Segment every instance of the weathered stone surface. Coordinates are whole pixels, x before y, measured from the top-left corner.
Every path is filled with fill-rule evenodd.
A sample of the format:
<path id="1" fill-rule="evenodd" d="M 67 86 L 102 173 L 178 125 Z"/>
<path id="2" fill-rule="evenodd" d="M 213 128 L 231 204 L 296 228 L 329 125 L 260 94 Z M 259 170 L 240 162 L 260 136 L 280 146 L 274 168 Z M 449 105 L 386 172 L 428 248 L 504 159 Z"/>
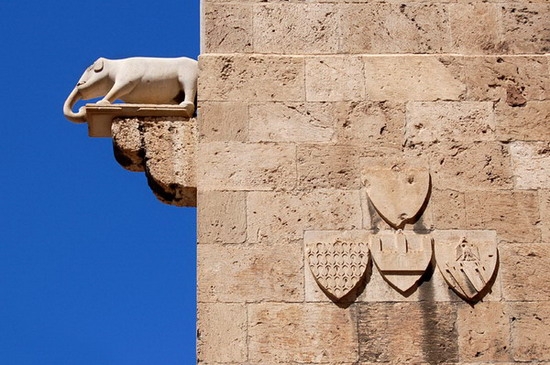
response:
<path id="1" fill-rule="evenodd" d="M 303 271 L 304 267 L 302 245 L 298 243 L 288 243 L 284 244 L 227 245 L 213 244 L 198 244 L 198 257 L 201 264 L 198 268 L 198 302 L 254 302 L 266 300 L 271 301 L 302 301 L 304 297 L 303 290 Z"/>
<path id="2" fill-rule="evenodd" d="M 433 208 L 433 213 L 434 225 L 436 229 L 458 229 L 466 227 L 466 206 L 464 193 L 453 190 L 445 190 L 433 189 L 430 199 L 430 204 Z"/>
<path id="3" fill-rule="evenodd" d="M 511 188 L 513 183 L 510 157 L 507 145 L 494 142 L 454 143 L 449 142 L 436 144 L 425 149 L 430 160 L 432 183 L 434 187 L 443 188 L 460 191 L 487 189 L 502 189 Z"/>
<path id="4" fill-rule="evenodd" d="M 423 301 L 415 303 L 369 303 L 358 306 L 358 331 L 360 355 L 360 361 L 381 362 L 387 362 L 403 364 L 408 363 L 453 363 L 458 362 L 459 351 L 458 346 L 458 333 L 455 325 L 457 316 L 455 304 L 442 302 Z"/>
<path id="5" fill-rule="evenodd" d="M 195 155 L 197 140 L 195 119 L 179 120 L 166 117 L 142 117 L 138 118 L 118 118 L 114 120 L 112 129 L 115 157 L 120 164 L 131 171 L 145 171 L 148 183 L 152 190 L 159 200 L 168 204 L 179 206 L 196 206 L 196 188 Z"/>
<path id="6" fill-rule="evenodd" d="M 249 343 L 249 356 L 251 361 L 262 363 L 269 361 L 276 363 L 290 363 L 294 362 L 303 363 L 327 363 L 356 362 L 358 355 L 358 347 L 355 323 L 353 316 L 354 309 L 342 309 L 332 304 L 310 304 L 298 303 L 294 304 L 276 303 L 263 303 L 249 306 Z"/>
<path id="7" fill-rule="evenodd" d="M 542 238 L 542 242 L 550 242 L 550 190 L 546 189 L 539 191 L 540 205 L 541 230 Z"/>
<path id="8" fill-rule="evenodd" d="M 516 189 L 536 189 L 545 188 L 550 186 L 550 137 L 547 142 L 537 142 L 533 143 L 527 142 L 515 142 L 510 144 L 510 151 L 514 172 Z"/>
<path id="9" fill-rule="evenodd" d="M 372 144 L 376 143 L 377 149 L 381 146 L 388 147 L 401 147 L 403 140 L 403 127 L 405 124 L 405 107 L 402 103 L 386 102 L 373 102 L 362 101 L 354 102 L 338 103 L 338 118 L 336 119 L 337 137 L 339 143 L 348 144 Z"/>
<path id="10" fill-rule="evenodd" d="M 140 121 L 136 118 L 132 118 L 130 119 L 116 119 L 112 124 L 111 129 L 115 159 L 118 161 L 121 166 L 130 171 L 137 172 L 141 172 L 145 171 L 144 160 L 144 154 L 145 154 L 142 137 L 142 133 L 140 131 Z"/>
<path id="11" fill-rule="evenodd" d="M 490 141 L 495 139 L 495 123 L 492 103 L 488 102 L 464 102 L 412 102 L 407 104 L 406 130 L 405 135 L 408 143 L 431 143 L 439 141 L 460 141 L 464 142 L 485 141 Z"/>
<path id="12" fill-rule="evenodd" d="M 224 141 L 246 141 L 248 136 L 248 105 L 242 102 L 211 102 L 203 101 L 199 106 L 199 114 L 198 123 L 199 139 L 201 142 Z"/>
<path id="13" fill-rule="evenodd" d="M 550 90 L 548 67 L 548 58 L 540 56 L 471 56 L 461 57 L 447 56 L 441 58 L 451 73 L 461 79 L 467 87 L 467 100 L 484 101 L 489 100 L 493 101 L 514 102 L 508 99 L 508 90 L 514 89 L 520 92 L 522 97 L 528 100 L 543 100 L 548 98 Z"/>
<path id="14" fill-rule="evenodd" d="M 408 2 L 396 4 L 383 3 L 349 4 L 342 6 L 342 43 L 341 50 L 346 53 L 370 53 L 374 54 L 387 53 L 445 53 L 450 51 L 450 33 L 448 23 L 448 13 L 445 5 L 432 3 L 417 4 Z"/>
<path id="15" fill-rule="evenodd" d="M 235 3 L 220 3 L 204 2 L 203 13 L 203 27 L 204 53 L 244 52 L 251 52 L 253 49 L 253 11 L 250 5 Z"/>
<path id="16" fill-rule="evenodd" d="M 387 100 L 400 102 L 408 101 L 460 100 L 466 92 L 465 85 L 458 79 L 458 75 L 453 75 L 441 61 L 436 56 L 364 56 L 365 65 L 366 91 L 370 100 L 383 101 Z"/>
<path id="17" fill-rule="evenodd" d="M 361 203 L 358 191 L 349 191 L 333 189 L 318 189 L 310 192 L 249 192 L 247 202 L 248 242 L 255 242 L 265 241 L 270 242 L 284 242 L 288 240 L 302 240 L 304 230 L 322 230 L 355 229 L 360 228 L 362 224 Z"/>
<path id="18" fill-rule="evenodd" d="M 302 101 L 305 94 L 304 85 L 304 57 L 253 55 L 235 55 L 231 54 L 217 55 L 204 55 L 199 58 L 201 73 L 199 81 L 199 105 L 202 100 L 209 101 Z"/>
<path id="19" fill-rule="evenodd" d="M 322 57 L 307 57 L 305 63 L 306 101 L 357 101 L 365 99 L 365 75 L 364 75 L 362 58 L 358 56 L 326 56 Z"/>
<path id="20" fill-rule="evenodd" d="M 547 301 L 543 302 L 518 302 L 510 304 L 510 309 L 513 357 L 515 361 L 550 361 L 550 307 Z"/>
<path id="21" fill-rule="evenodd" d="M 199 363 L 217 362 L 245 363 L 247 355 L 247 340 L 246 336 L 247 322 L 247 315 L 246 306 L 242 304 L 212 303 L 199 303 L 198 327 L 197 338 L 197 359 Z"/>
<path id="22" fill-rule="evenodd" d="M 358 146 L 342 144 L 304 144 L 297 147 L 297 167 L 299 187 L 306 189 L 326 188 L 349 189 L 359 189 L 361 185 L 360 178 L 360 173 L 361 157 L 369 154 L 368 148 Z"/>
<path id="23" fill-rule="evenodd" d="M 223 242 L 224 243 L 243 243 L 246 239 L 246 192 L 215 191 L 198 191 L 198 208 L 197 235 L 198 242 L 203 243 Z"/>
<path id="24" fill-rule="evenodd" d="M 464 303 L 458 304 L 457 326 L 459 335 L 458 342 L 461 362 L 469 362 L 476 363 L 486 361 L 494 362 L 507 361 L 511 360 L 510 351 L 510 328 L 509 317 L 507 311 L 507 304 L 499 302 L 480 302 L 474 306 Z"/>
<path id="25" fill-rule="evenodd" d="M 550 100 L 545 101 L 530 101 L 525 105 L 521 107 L 512 107 L 504 103 L 498 103 L 495 110 L 496 123 L 497 127 L 497 135 L 500 140 L 550 141 L 550 129 L 548 126 L 550 123 Z"/>
<path id="26" fill-rule="evenodd" d="M 296 147 L 291 144 L 223 142 L 213 142 L 200 144 L 197 156 L 197 179 L 202 190 L 267 190 L 291 188 L 296 185 Z"/>
<path id="27" fill-rule="evenodd" d="M 547 301 L 550 296 L 550 288 L 547 283 L 550 282 L 550 273 L 548 269 L 550 262 L 550 245 L 547 243 L 523 243 L 519 244 L 513 244 L 501 245 L 500 249 L 501 267 L 501 276 L 504 299 L 510 301 Z"/>
<path id="28" fill-rule="evenodd" d="M 455 53 L 468 54 L 499 54 L 506 53 L 508 47 L 503 41 L 502 35 L 499 31 L 501 22 L 500 6 L 498 4 L 470 3 L 466 4 L 460 3 L 458 4 L 450 4 L 449 9 L 450 25 L 453 43 L 453 50 Z"/>
<path id="29" fill-rule="evenodd" d="M 550 26 L 548 20 L 548 15 L 550 12 L 550 4 L 524 4 L 526 3 L 516 4 L 502 4 L 502 10 L 504 38 L 512 53 L 546 53 L 550 51 Z"/>
<path id="30" fill-rule="evenodd" d="M 281 142 L 329 142 L 335 140 L 335 130 L 334 125 L 337 118 L 336 111 L 334 105 L 330 103 L 265 103 L 263 104 L 251 104 L 249 111 L 250 116 L 249 129 L 249 137 L 252 142 L 270 141 Z"/>
<path id="31" fill-rule="evenodd" d="M 535 242 L 540 241 L 541 232 L 538 226 L 539 219 L 538 196 L 536 192 L 530 191 L 471 191 L 465 193 L 466 207 L 466 214 L 468 227 L 472 229 L 493 229 L 497 231 L 497 239 L 509 242 Z"/>
<path id="32" fill-rule="evenodd" d="M 255 7 L 254 20 L 254 49 L 259 53 L 309 54 L 337 53 L 339 41 L 339 19 L 336 7 L 332 4 L 306 3 L 308 4 L 283 2 L 264 4 Z"/>

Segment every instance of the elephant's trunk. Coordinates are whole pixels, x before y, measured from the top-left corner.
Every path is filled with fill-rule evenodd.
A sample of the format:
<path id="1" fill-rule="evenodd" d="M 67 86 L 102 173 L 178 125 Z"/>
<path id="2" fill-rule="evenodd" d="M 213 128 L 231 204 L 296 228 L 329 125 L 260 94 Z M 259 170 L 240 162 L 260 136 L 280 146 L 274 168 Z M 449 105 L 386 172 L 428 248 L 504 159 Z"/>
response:
<path id="1" fill-rule="evenodd" d="M 63 112 L 66 118 L 72 122 L 81 123 L 86 122 L 86 115 L 85 110 L 81 108 L 78 113 L 73 112 L 72 108 L 75 104 L 81 97 L 80 92 L 76 86 L 66 100 L 63 106 Z"/>

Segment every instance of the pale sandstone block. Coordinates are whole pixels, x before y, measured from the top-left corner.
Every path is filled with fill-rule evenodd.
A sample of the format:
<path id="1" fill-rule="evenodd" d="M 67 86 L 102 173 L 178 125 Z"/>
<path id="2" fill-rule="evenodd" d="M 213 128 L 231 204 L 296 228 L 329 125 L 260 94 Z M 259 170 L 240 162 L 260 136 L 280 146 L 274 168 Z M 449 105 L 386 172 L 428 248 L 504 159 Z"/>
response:
<path id="1" fill-rule="evenodd" d="M 307 362 L 316 363 L 325 363 L 356 362 L 358 357 L 356 326 L 352 309 L 342 309 L 332 304 L 303 304 L 264 303 L 249 305 L 249 327 L 248 332 L 249 354 L 250 360 L 262 363 L 271 361 L 277 363 Z"/>
<path id="2" fill-rule="evenodd" d="M 461 362 L 472 362 L 489 361 L 498 362 L 511 360 L 509 345 L 510 343 L 510 328 L 509 317 L 507 311 L 507 304 L 498 302 L 481 302 L 472 306 L 466 303 L 461 303 L 458 305 L 457 326 L 459 335 L 458 342 L 460 357 Z"/>
<path id="3" fill-rule="evenodd" d="M 495 142 L 454 143 L 453 142 L 435 144 L 424 149 L 423 152 L 429 156 L 433 186 L 437 188 L 444 188 L 459 191 L 490 189 L 504 189 L 512 187 L 512 172 L 508 146 Z"/>
<path id="4" fill-rule="evenodd" d="M 466 205 L 466 215 L 468 228 L 475 229 L 493 229 L 497 231 L 497 239 L 502 241 L 513 242 L 536 242 L 541 240 L 541 232 L 538 225 L 539 219 L 539 210 L 537 193 L 532 191 L 468 191 L 465 193 Z"/>
<path id="5" fill-rule="evenodd" d="M 542 239 L 543 242 L 550 242 L 550 190 L 539 190 L 540 206 L 541 229 Z"/>
<path id="6" fill-rule="evenodd" d="M 402 102 L 406 101 L 460 100 L 466 92 L 465 85 L 458 79 L 458 75 L 453 75 L 441 61 L 436 56 L 364 56 L 367 95 L 370 100 L 382 101 L 387 100 Z"/>
<path id="7" fill-rule="evenodd" d="M 221 3 L 205 2 L 202 11 L 203 16 L 204 48 L 203 53 L 223 53 L 238 52 L 243 53 L 253 51 L 253 15 L 252 6 L 244 4 L 232 3 Z"/>
<path id="8" fill-rule="evenodd" d="M 405 136 L 408 142 L 414 144 L 422 142 L 451 141 L 471 142 L 478 141 L 490 141 L 495 139 L 495 125 L 493 109 L 493 104 L 489 102 L 471 102 L 464 101 L 460 102 L 411 102 L 407 104 L 407 112 Z"/>
<path id="9" fill-rule="evenodd" d="M 275 301 L 302 301 L 304 297 L 303 290 L 303 255 L 301 243 L 287 243 L 285 244 L 226 245 L 212 244 L 198 244 L 198 301 L 203 302 L 242 302 Z"/>
<path id="10" fill-rule="evenodd" d="M 303 101 L 305 95 L 304 86 L 304 59 L 300 57 L 265 55 L 239 55 L 229 54 L 204 55 L 199 58 L 201 76 L 199 80 L 199 105 L 201 100 L 210 101 L 244 101 L 248 102 L 259 101 Z"/>
<path id="11" fill-rule="evenodd" d="M 524 4 L 506 4 L 502 5 L 502 10 L 504 39 L 509 47 L 511 52 L 519 54 L 522 53 L 548 53 L 550 50 L 550 25 L 548 21 L 548 15 L 550 12 L 550 4 L 546 3 L 536 4 Z"/>
<path id="12" fill-rule="evenodd" d="M 198 191 L 198 203 L 197 238 L 199 243 L 243 243 L 246 239 L 246 192 L 214 191 Z"/>
<path id="13" fill-rule="evenodd" d="M 359 189 L 361 186 L 360 175 L 361 157 L 369 154 L 369 147 L 356 146 L 352 145 L 302 144 L 297 147 L 297 160 L 298 186 L 305 189 L 327 188 L 346 189 Z"/>
<path id="14" fill-rule="evenodd" d="M 547 243 L 523 243 L 519 244 L 509 244 L 500 246 L 501 273 L 504 299 L 511 301 L 547 301 L 550 297 L 550 288 L 548 284 L 550 281 L 550 273 L 548 269 L 550 262 L 550 245 Z"/>
<path id="15" fill-rule="evenodd" d="M 510 152 L 512 159 L 512 163 L 514 170 L 516 188 L 521 189 L 535 189 L 546 188 L 550 186 L 550 138 L 548 142 L 515 142 L 510 144 Z"/>
<path id="16" fill-rule="evenodd" d="M 543 302 L 524 302 L 510 303 L 511 329 L 513 358 L 517 361 L 546 361 L 550 360 L 550 307 L 547 300 Z M 548 300 L 548 296 L 544 299 Z"/>
<path id="17" fill-rule="evenodd" d="M 250 116 L 249 123 L 249 137 L 252 142 L 268 141 L 283 142 L 330 142 L 334 140 L 335 131 L 334 124 L 337 119 L 334 106 L 330 103 L 267 103 L 263 104 L 251 104 L 249 111 Z"/>
<path id="18" fill-rule="evenodd" d="M 371 102 L 362 101 L 354 102 L 338 103 L 337 134 L 337 139 L 339 143 L 356 145 L 373 144 L 380 146 L 397 148 L 402 146 L 404 133 L 403 128 L 405 124 L 405 107 L 402 103 L 386 102 Z"/>
<path id="19" fill-rule="evenodd" d="M 199 113 L 198 123 L 199 139 L 201 142 L 224 141 L 246 141 L 248 136 L 248 105 L 243 102 L 214 102 L 202 101 L 199 106 Z"/>
<path id="20" fill-rule="evenodd" d="M 305 65 L 306 101 L 357 101 L 365 99 L 365 78 L 362 58 L 357 56 L 326 56 L 324 57 L 312 57 L 306 58 Z"/>
<path id="21" fill-rule="evenodd" d="M 546 141 L 550 141 L 550 101 L 530 101 L 521 107 L 512 107 L 504 103 L 497 103 L 495 113 L 497 129 L 497 135 L 500 140 Z"/>
<path id="22" fill-rule="evenodd" d="M 247 217 L 248 225 L 247 236 L 249 242 L 285 242 L 289 240 L 302 240 L 304 230 L 324 230 L 353 229 L 360 228 L 362 224 L 361 202 L 358 191 L 351 191 L 331 189 L 317 189 L 309 192 L 249 192 L 247 200 Z"/>
<path id="23" fill-rule="evenodd" d="M 502 101 L 512 105 L 526 101 L 547 99 L 550 95 L 550 80 L 548 70 L 548 58 L 540 56 L 473 56 L 459 57 L 447 56 L 442 58 L 451 72 L 459 77 L 467 85 L 467 99 L 479 101 L 489 100 L 494 101 Z"/>
<path id="24" fill-rule="evenodd" d="M 453 190 L 445 190 L 433 189 L 430 199 L 430 204 L 433 208 L 433 212 L 434 226 L 439 230 L 460 229 L 466 227 L 466 205 L 464 193 Z"/>
<path id="25" fill-rule="evenodd" d="M 246 306 L 242 304 L 212 303 L 198 303 L 197 359 L 199 363 L 220 362 L 244 363 L 247 359 L 247 344 L 246 340 L 247 318 L 247 313 Z"/>
<path id="26" fill-rule="evenodd" d="M 358 330 L 360 354 L 360 360 L 367 362 L 388 362 L 396 364 L 417 363 L 457 363 L 459 354 L 458 345 L 458 333 L 455 325 L 457 316 L 456 311 L 456 304 L 442 302 L 422 301 L 414 303 L 371 303 L 358 305 Z"/>
<path id="27" fill-rule="evenodd" d="M 258 5 L 254 7 L 254 50 L 259 53 L 300 54 L 312 54 L 337 53 L 339 38 L 339 21 L 337 8 L 332 4 L 321 4 L 313 2 L 300 4 L 283 2 Z"/>
<path id="28" fill-rule="evenodd" d="M 367 4 L 352 4 L 341 6 L 342 12 L 342 44 L 341 49 L 343 53 L 369 53 L 373 54 L 396 53 L 449 53 L 451 41 L 448 23 L 448 12 L 446 6 L 434 3 L 424 4 L 401 3 L 397 4 L 381 3 L 369 3 Z"/>
<path id="29" fill-rule="evenodd" d="M 220 142 L 212 142 L 199 144 L 197 156 L 197 175 L 198 185 L 203 190 L 261 190 L 290 189 L 296 185 L 296 147 L 292 144 L 260 143 Z"/>
<path id="30" fill-rule="evenodd" d="M 499 54 L 506 53 L 508 47 L 503 41 L 502 35 L 499 31 L 501 27 L 501 13 L 499 4 L 472 3 L 464 4 L 449 4 L 449 14 L 451 31 L 453 43 L 453 52 L 463 54 Z"/>

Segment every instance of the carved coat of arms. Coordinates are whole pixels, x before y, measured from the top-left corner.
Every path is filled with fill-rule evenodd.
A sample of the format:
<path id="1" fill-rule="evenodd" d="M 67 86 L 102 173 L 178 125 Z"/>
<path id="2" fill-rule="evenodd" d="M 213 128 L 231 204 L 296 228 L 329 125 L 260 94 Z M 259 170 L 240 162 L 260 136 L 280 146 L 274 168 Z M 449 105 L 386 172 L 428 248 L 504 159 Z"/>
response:
<path id="1" fill-rule="evenodd" d="M 400 231 L 383 231 L 376 234 L 371 237 L 370 246 L 371 254 L 375 263 L 385 280 L 402 293 L 412 288 L 422 276 L 430 263 L 432 255 L 432 241 L 430 235 L 423 235 L 412 232 L 405 232 Z"/>
<path id="2" fill-rule="evenodd" d="M 454 231 L 433 231 L 435 256 L 438 268 L 449 285 L 457 294 L 468 300 L 474 300 L 484 295 L 489 287 L 497 266 L 498 255 L 495 231 L 475 231 L 458 230 Z"/>
<path id="3" fill-rule="evenodd" d="M 370 200 L 381 217 L 395 229 L 403 228 L 406 223 L 414 223 L 414 219 L 419 215 L 428 198 L 430 189 L 430 176 L 427 169 L 417 168 L 413 168 L 401 169 L 395 168 L 393 169 L 368 169 L 363 172 L 363 182 Z"/>
<path id="4" fill-rule="evenodd" d="M 365 273 L 369 262 L 369 252 L 367 238 L 364 231 L 353 232 L 351 231 L 344 232 L 330 231 L 309 231 L 304 234 L 305 251 L 306 257 L 313 276 L 318 284 L 325 293 L 335 300 L 339 300 L 348 294 L 358 285 Z"/>

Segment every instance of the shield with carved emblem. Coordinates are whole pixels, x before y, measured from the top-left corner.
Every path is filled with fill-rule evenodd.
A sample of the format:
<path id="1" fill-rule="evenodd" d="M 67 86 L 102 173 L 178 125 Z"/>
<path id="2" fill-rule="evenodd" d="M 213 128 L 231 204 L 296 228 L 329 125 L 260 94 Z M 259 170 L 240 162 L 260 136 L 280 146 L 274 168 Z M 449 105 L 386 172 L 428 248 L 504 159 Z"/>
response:
<path id="1" fill-rule="evenodd" d="M 368 231 L 307 231 L 304 236 L 305 250 L 305 254 L 311 271 L 317 283 L 325 293 L 334 300 L 339 300 L 351 292 L 359 284 L 365 273 L 369 262 L 369 253 L 367 241 Z"/>
<path id="2" fill-rule="evenodd" d="M 497 266 L 498 256 L 496 237 L 496 231 L 477 231 L 458 230 L 454 231 L 433 231 L 435 256 L 438 268 L 450 287 L 460 296 L 468 300 L 476 300 L 485 295 L 490 285 Z"/>
<path id="3" fill-rule="evenodd" d="M 402 293 L 411 289 L 418 281 L 422 276 L 430 263 L 432 255 L 432 241 L 430 236 L 413 232 L 404 232 L 400 230 L 398 231 L 382 231 L 371 237 L 370 246 L 371 255 L 380 273 L 389 284 Z"/>
<path id="4" fill-rule="evenodd" d="M 398 167 L 385 169 L 368 169 L 363 171 L 363 176 L 362 180 L 370 200 L 378 213 L 388 224 L 397 229 L 402 228 L 405 223 L 414 223 L 414 218 L 419 216 L 422 209 L 429 196 L 430 184 L 430 176 L 428 170 L 424 168 L 399 168 Z"/>

